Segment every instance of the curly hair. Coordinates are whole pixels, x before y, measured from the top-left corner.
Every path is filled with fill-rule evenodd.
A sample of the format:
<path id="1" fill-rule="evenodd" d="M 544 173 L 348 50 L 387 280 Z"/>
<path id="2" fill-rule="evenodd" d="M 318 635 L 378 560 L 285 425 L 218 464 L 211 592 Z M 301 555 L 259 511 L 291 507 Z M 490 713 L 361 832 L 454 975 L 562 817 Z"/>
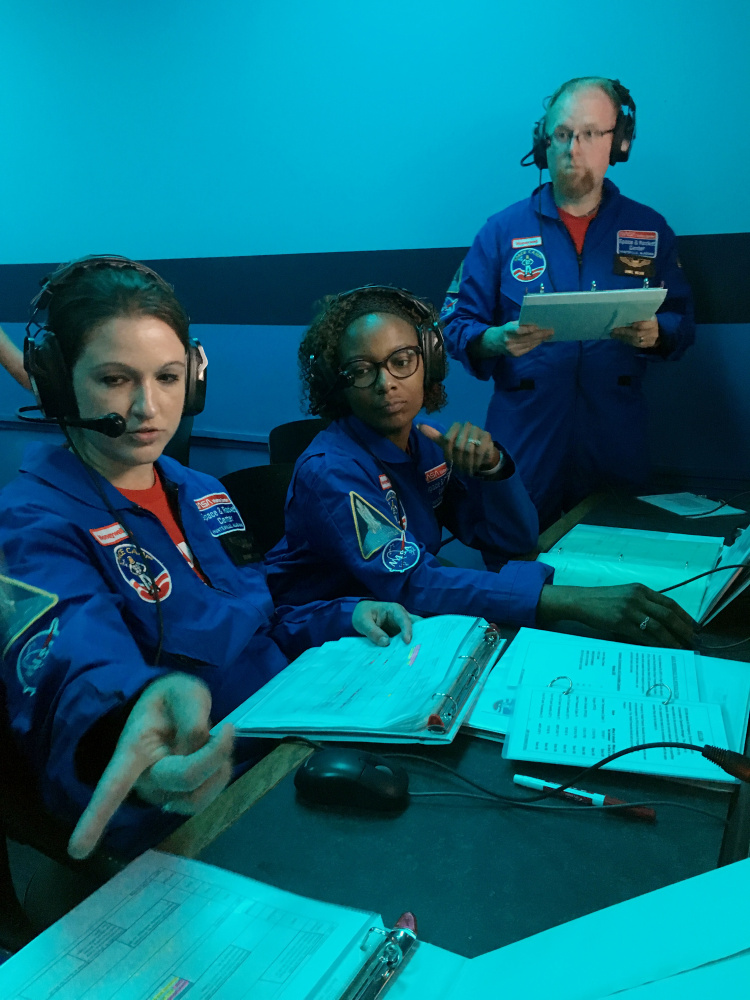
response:
<path id="1" fill-rule="evenodd" d="M 402 291 L 379 286 L 367 286 L 352 292 L 326 296 L 322 301 L 318 314 L 304 336 L 298 350 L 298 362 L 302 384 L 302 404 L 305 411 L 331 421 L 347 415 L 351 412 L 343 391 L 332 391 L 329 378 L 319 375 L 321 365 L 331 373 L 338 372 L 340 364 L 339 349 L 342 338 L 351 324 L 361 317 L 370 314 L 389 314 L 404 320 L 416 329 L 438 323 L 439 315 L 434 306 L 425 300 L 418 299 L 429 311 L 429 316 L 425 318 L 416 307 L 410 306 Z M 424 407 L 428 413 L 441 409 L 447 402 L 447 395 L 442 381 L 431 385 L 424 392 Z"/>

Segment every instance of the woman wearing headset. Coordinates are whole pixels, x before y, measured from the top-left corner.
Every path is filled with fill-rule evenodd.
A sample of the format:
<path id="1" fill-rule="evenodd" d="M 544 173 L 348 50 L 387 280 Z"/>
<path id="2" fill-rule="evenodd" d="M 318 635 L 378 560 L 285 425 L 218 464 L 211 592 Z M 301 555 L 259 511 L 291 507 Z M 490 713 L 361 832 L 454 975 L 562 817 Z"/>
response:
<path id="1" fill-rule="evenodd" d="M 383 644 L 400 628 L 408 638 L 411 623 L 403 609 L 346 599 L 276 613 L 242 519 L 219 482 L 161 456 L 182 415 L 201 411 L 205 389 L 205 355 L 188 333 L 188 318 L 170 286 L 149 269 L 122 258 L 87 258 L 62 268 L 46 282 L 35 308 L 48 308 L 47 327 L 29 336 L 27 366 L 44 414 L 60 420 L 70 446 L 35 445 L 27 454 L 20 476 L 0 494 L 0 544 L 9 574 L 58 595 L 58 604 L 8 645 L 3 661 L 8 710 L 16 739 L 37 777 L 47 809 L 76 827 L 68 849 L 77 858 L 90 853 L 109 822 L 108 845 L 131 855 L 156 842 L 177 823 L 174 814 L 196 813 L 217 795 L 233 775 L 233 730 L 229 725 L 210 737 L 210 727 L 282 669 L 303 647 L 358 631 Z"/>
<path id="2" fill-rule="evenodd" d="M 564 618 L 611 631 L 630 641 L 675 647 L 690 644 L 694 623 L 675 602 L 640 585 L 604 588 L 550 586 L 553 570 L 540 562 L 506 561 L 498 573 L 447 566 L 437 559 L 443 524 L 467 545 L 480 549 L 490 566 L 513 553 L 529 552 L 536 543 L 536 514 L 509 457 L 488 433 L 469 423 L 455 424 L 446 432 L 415 418 L 424 405 L 429 412 L 444 404 L 445 361 L 435 308 L 402 290 L 373 285 L 329 298 L 300 345 L 299 360 L 312 411 L 332 421 L 299 458 L 286 503 L 286 537 L 267 556 L 269 586 L 277 602 L 301 603 L 315 594 L 330 599 L 353 591 L 399 602 L 415 614 L 467 613 L 498 621 L 534 626 Z"/>

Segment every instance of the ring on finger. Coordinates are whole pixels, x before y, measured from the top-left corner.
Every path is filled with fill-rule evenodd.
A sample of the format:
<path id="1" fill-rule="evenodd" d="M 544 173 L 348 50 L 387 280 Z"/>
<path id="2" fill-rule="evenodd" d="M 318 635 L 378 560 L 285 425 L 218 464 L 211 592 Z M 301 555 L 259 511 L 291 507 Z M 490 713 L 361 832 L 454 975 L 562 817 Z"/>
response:
<path id="1" fill-rule="evenodd" d="M 647 627 L 650 620 L 650 616 L 646 616 L 640 624 L 639 627 L 641 630 L 645 631 Z"/>
<path id="2" fill-rule="evenodd" d="M 478 446 L 482 444 L 481 440 L 474 438 L 469 438 L 467 441 L 467 445 L 476 446 Z"/>

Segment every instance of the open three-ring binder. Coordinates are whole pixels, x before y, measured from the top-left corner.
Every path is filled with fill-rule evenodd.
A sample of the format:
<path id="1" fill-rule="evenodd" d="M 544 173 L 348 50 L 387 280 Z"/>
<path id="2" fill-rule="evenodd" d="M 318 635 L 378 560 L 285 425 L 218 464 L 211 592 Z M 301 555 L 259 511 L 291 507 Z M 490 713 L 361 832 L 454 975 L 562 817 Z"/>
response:
<path id="1" fill-rule="evenodd" d="M 399 635 L 391 639 L 389 647 L 379 647 L 364 638 L 346 638 L 308 650 L 225 719 L 236 727 L 238 735 L 265 737 L 299 735 L 329 740 L 442 743 L 450 742 L 470 709 L 503 644 L 495 627 L 480 618 L 445 614 L 414 623 L 412 642 L 405 644 Z"/>
<path id="2" fill-rule="evenodd" d="M 660 997 L 728 996 L 750 973 L 750 931 L 746 920 L 727 920 L 727 914 L 741 913 L 750 889 L 750 858 L 645 894 L 470 959 L 415 938 L 408 930 L 387 929 L 377 914 L 306 898 L 200 862 L 149 850 L 0 967 L 0 995 L 7 1000 L 185 1000 L 192 997 L 220 1000 L 384 1000 L 457 1000 L 495 1000 L 499 995 L 562 1000 L 598 1000 L 611 996 Z M 587 957 L 573 975 L 560 976 L 569 958 L 584 949 Z M 650 991 L 660 981 L 667 987 L 666 993 Z"/>

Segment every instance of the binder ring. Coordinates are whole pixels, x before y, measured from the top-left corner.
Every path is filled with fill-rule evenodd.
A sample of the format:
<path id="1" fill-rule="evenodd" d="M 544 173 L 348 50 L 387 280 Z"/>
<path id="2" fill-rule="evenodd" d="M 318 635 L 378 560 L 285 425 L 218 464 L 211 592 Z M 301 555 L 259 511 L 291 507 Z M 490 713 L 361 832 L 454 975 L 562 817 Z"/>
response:
<path id="1" fill-rule="evenodd" d="M 500 637 L 500 633 L 498 628 L 494 623 L 489 623 L 485 628 L 485 641 L 492 643 L 497 642 Z"/>
<path id="2" fill-rule="evenodd" d="M 458 707 L 456 700 L 449 694 L 441 692 L 433 692 L 433 698 L 442 697 L 451 702 L 453 706 L 453 711 L 449 713 L 446 717 L 450 719 L 454 717 L 457 711 Z"/>
<path id="3" fill-rule="evenodd" d="M 478 670 L 481 669 L 479 663 L 474 656 L 462 654 L 457 657 L 459 659 L 470 659 L 475 663 Z"/>
<path id="4" fill-rule="evenodd" d="M 562 692 L 564 695 L 568 695 L 573 691 L 573 686 L 572 679 L 568 676 L 562 675 L 555 678 L 549 682 L 548 687 L 552 687 L 557 681 L 568 681 L 568 686 L 566 690 Z"/>
<path id="5" fill-rule="evenodd" d="M 666 688 L 669 693 L 665 701 L 662 702 L 663 706 L 669 704 L 673 696 L 672 690 L 670 686 L 663 682 L 658 682 L 651 685 L 646 692 L 647 697 L 653 689 L 658 687 Z"/>

